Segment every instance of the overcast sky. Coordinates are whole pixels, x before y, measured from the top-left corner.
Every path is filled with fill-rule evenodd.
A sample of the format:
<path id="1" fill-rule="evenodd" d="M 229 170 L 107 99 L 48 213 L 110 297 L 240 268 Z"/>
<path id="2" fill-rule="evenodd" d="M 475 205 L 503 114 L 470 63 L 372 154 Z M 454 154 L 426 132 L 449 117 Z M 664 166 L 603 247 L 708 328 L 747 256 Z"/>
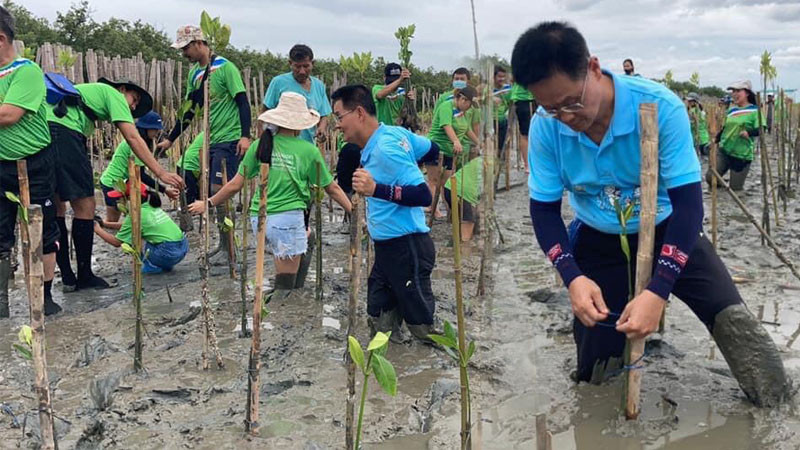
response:
<path id="1" fill-rule="evenodd" d="M 676 80 L 687 80 L 693 71 L 698 71 L 702 85 L 714 84 L 722 87 L 737 79 L 749 79 L 758 87 L 760 54 L 765 50 L 772 52 L 779 83 L 787 88 L 800 86 L 800 0 L 491 0 L 475 0 L 480 51 L 509 58 L 515 40 L 523 30 L 543 20 L 566 20 L 576 25 L 586 38 L 591 52 L 599 57 L 602 64 L 613 71 L 621 71 L 622 60 L 628 56 L 635 61 L 637 71 L 647 77 L 660 78 L 671 68 Z M 255 0 L 125 0 L 90 0 L 96 20 L 104 20 L 112 16 L 130 20 L 140 19 L 166 31 L 172 37 L 177 26 L 198 21 L 202 8 L 231 25 L 233 31 L 231 41 L 235 46 L 269 50 L 286 54 L 293 43 L 302 42 L 311 46 L 317 57 L 333 58 L 356 51 L 372 51 L 373 55 L 396 60 L 398 44 L 392 33 L 400 26 L 416 23 L 417 33 L 411 45 L 415 64 L 449 70 L 459 64 L 460 58 L 474 54 L 471 13 L 469 0 L 410 0 L 390 2 L 373 0 L 303 0 L 281 1 Z M 67 2 L 48 0 L 23 0 L 22 4 L 39 16 L 55 19 L 54 11 L 67 9 Z"/>

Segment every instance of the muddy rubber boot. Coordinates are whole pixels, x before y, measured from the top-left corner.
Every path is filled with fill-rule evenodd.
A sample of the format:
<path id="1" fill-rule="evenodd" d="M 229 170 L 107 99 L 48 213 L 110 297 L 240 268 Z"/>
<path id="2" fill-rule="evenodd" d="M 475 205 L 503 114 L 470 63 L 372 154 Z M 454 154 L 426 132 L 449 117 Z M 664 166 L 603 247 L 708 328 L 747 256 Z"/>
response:
<path id="1" fill-rule="evenodd" d="M 63 292 L 72 292 L 77 290 L 77 279 L 71 267 L 69 241 L 69 234 L 64 217 L 57 217 L 56 220 L 60 232 L 58 249 L 56 255 L 56 259 L 61 275 Z"/>
<path id="2" fill-rule="evenodd" d="M 75 249 L 78 270 L 77 289 L 84 289 L 90 288 L 99 289 L 106 289 L 112 286 L 102 278 L 95 275 L 92 270 L 91 261 L 93 249 L 94 229 L 94 221 L 89 219 L 80 219 L 74 218 L 72 226 L 72 238 Z"/>
<path id="3" fill-rule="evenodd" d="M 314 258 L 314 252 L 316 245 L 316 239 L 315 231 L 312 229 L 308 239 L 307 251 L 302 255 L 297 274 L 294 287 L 298 289 L 303 288 L 312 262 Z M 322 274 L 317 274 L 317 276 L 322 276 Z"/>
<path id="4" fill-rule="evenodd" d="M 272 300 L 284 300 L 288 298 L 293 291 L 295 283 L 296 274 L 283 273 L 275 274 L 275 277 L 272 290 L 270 292 L 272 296 Z"/>
<path id="5" fill-rule="evenodd" d="M 62 311 L 62 307 L 53 301 L 51 292 L 52 280 L 44 283 L 44 312 L 45 316 L 50 316 L 58 313 Z"/>
<path id="6" fill-rule="evenodd" d="M 407 324 L 407 327 L 413 336 L 425 344 L 434 345 L 434 342 L 427 336 L 430 334 L 438 334 L 433 324 L 423 324 L 415 325 Z"/>
<path id="7" fill-rule="evenodd" d="M 790 398 L 791 383 L 787 376 L 780 356 L 774 343 L 759 321 L 747 309 L 743 304 L 728 307 L 716 315 L 712 334 L 741 389 L 757 407 L 773 407 Z"/>
<path id="8" fill-rule="evenodd" d="M 8 289 L 11 272 L 11 261 L 9 256 L 0 257 L 0 318 L 7 318 L 10 316 L 9 309 L 9 304 Z"/>
<path id="9" fill-rule="evenodd" d="M 229 265 L 230 259 L 229 249 L 230 235 L 226 232 L 222 232 L 222 226 L 226 217 L 225 212 L 225 207 L 221 205 L 215 206 L 215 214 L 218 226 L 217 229 L 219 233 L 219 240 L 218 247 L 209 254 L 209 264 L 212 266 L 225 266 Z"/>

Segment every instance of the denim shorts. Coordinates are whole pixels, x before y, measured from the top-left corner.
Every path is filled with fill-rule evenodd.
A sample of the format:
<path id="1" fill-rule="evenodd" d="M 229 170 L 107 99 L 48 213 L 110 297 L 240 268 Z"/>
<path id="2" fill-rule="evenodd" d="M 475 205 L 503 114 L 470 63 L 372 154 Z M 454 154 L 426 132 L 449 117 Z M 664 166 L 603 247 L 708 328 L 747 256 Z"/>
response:
<path id="1" fill-rule="evenodd" d="M 164 242 L 157 244 L 146 243 L 145 248 L 145 257 L 143 261 L 143 272 L 148 273 L 169 272 L 176 265 L 184 259 L 189 249 L 188 239 L 184 236 L 181 241 L 173 242 Z"/>
<path id="2" fill-rule="evenodd" d="M 304 221 L 303 210 L 293 210 L 270 215 L 267 217 L 266 232 L 267 244 L 270 250 L 276 258 L 282 259 L 286 259 L 306 253 L 308 244 L 307 240 L 306 227 Z M 257 234 L 258 216 L 250 216 L 253 235 Z"/>

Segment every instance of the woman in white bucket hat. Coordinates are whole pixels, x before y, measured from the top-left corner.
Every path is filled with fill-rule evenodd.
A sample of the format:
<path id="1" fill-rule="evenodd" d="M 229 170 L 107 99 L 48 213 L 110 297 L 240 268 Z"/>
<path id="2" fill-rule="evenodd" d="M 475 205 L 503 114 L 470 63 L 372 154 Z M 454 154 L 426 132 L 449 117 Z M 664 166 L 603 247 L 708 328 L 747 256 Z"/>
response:
<path id="1" fill-rule="evenodd" d="M 246 180 L 256 178 L 259 174 L 260 163 L 270 163 L 267 210 L 267 241 L 275 260 L 276 274 L 273 288 L 286 294 L 292 289 L 302 287 L 313 250 L 308 248 L 309 238 L 304 221 L 304 211 L 311 200 L 311 186 L 317 184 L 317 163 L 320 168 L 320 184 L 331 197 L 349 213 L 352 204 L 333 178 L 319 150 L 312 144 L 298 137 L 301 131 L 316 125 L 320 119 L 319 113 L 307 107 L 305 96 L 292 92 L 285 92 L 281 96 L 277 107 L 261 114 L 257 120 L 265 126 L 261 138 L 252 143 L 240 164 L 236 176 L 208 200 L 208 206 L 197 200 L 188 207 L 193 214 L 202 213 L 206 208 L 222 204 L 241 189 Z M 255 230 L 259 204 L 259 195 L 254 195 L 250 208 L 251 220 Z"/>

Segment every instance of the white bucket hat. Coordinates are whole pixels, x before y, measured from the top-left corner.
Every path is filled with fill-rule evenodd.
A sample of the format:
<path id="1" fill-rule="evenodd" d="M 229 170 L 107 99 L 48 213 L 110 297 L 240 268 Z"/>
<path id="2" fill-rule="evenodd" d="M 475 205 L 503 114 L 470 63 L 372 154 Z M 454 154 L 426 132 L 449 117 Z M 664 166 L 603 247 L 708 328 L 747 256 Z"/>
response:
<path id="1" fill-rule="evenodd" d="M 734 83 L 733 83 L 726 88 L 726 90 L 734 90 L 745 89 L 751 92 L 752 92 L 752 86 L 750 81 L 748 80 L 741 80 L 743 81 L 738 81 Z"/>
<path id="2" fill-rule="evenodd" d="M 307 108 L 306 98 L 300 94 L 293 92 L 284 92 L 281 96 L 276 108 L 267 111 L 258 116 L 259 121 L 285 128 L 293 130 L 306 130 L 316 125 L 320 119 L 320 114 L 315 110 Z"/>

